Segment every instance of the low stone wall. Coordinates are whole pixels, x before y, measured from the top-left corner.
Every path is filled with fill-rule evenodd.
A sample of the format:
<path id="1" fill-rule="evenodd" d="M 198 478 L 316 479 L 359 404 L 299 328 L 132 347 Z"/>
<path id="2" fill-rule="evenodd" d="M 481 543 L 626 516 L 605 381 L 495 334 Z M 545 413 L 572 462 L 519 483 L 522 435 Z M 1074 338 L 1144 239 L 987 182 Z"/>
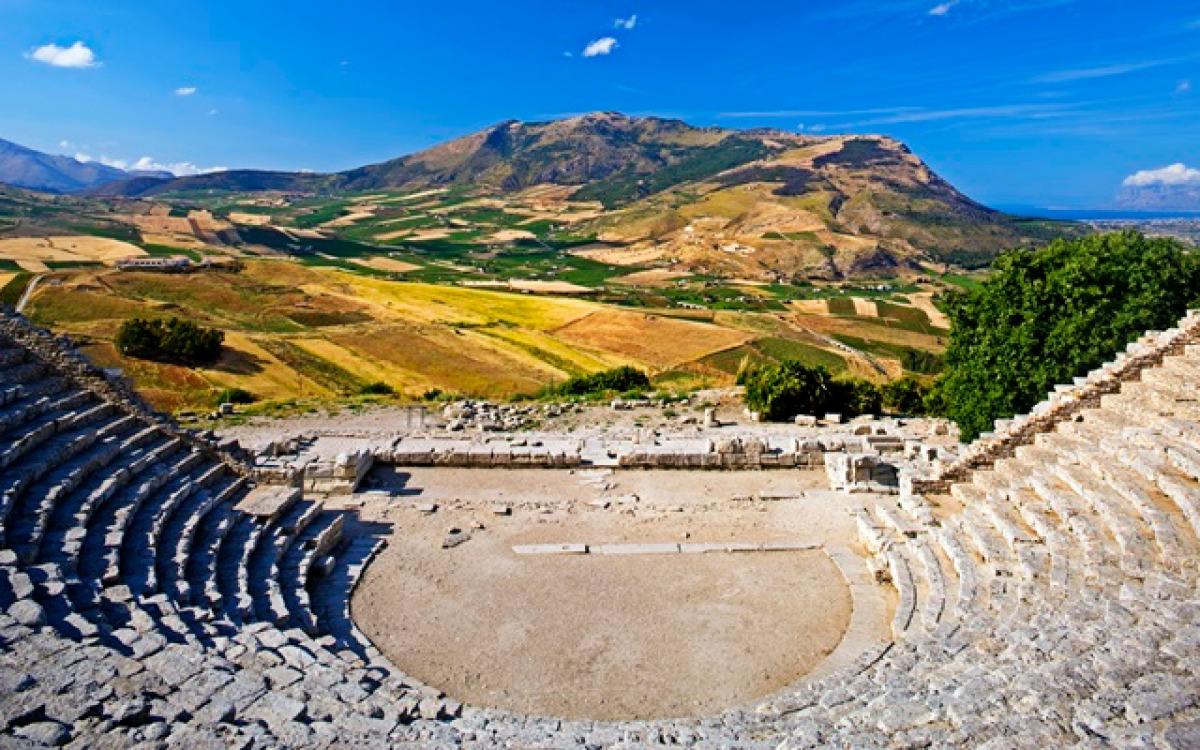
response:
<path id="1" fill-rule="evenodd" d="M 900 480 L 902 494 L 947 494 L 952 485 L 967 479 L 974 470 L 991 467 L 998 460 L 1013 456 L 1018 447 L 1033 443 L 1037 435 L 1054 430 L 1058 424 L 1074 419 L 1084 410 L 1099 407 L 1103 396 L 1119 392 L 1123 383 L 1138 380 L 1145 369 L 1160 366 L 1165 357 L 1181 353 L 1185 346 L 1200 343 L 1200 310 L 1192 310 L 1173 328 L 1163 332 L 1149 332 L 1130 344 L 1116 359 L 1075 380 L 1073 384 L 1056 386 L 1056 390 L 1027 414 L 997 422 L 997 432 L 985 434 L 965 449 L 956 461 L 935 468 L 932 474 L 925 476 L 903 475 Z"/>
<path id="2" fill-rule="evenodd" d="M 414 451 L 399 450 L 377 456 L 379 462 L 400 466 L 434 467 L 521 468 L 570 468 L 582 465 L 581 454 L 560 450 L 508 450 L 487 445 L 481 445 L 468 448 L 454 447 L 441 451 L 435 449 Z"/>

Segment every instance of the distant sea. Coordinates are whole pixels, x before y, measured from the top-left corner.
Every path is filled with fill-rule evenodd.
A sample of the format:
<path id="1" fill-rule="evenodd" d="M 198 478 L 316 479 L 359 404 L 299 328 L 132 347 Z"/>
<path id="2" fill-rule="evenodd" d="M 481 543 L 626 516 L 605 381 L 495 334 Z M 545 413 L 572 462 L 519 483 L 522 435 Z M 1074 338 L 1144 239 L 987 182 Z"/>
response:
<path id="1" fill-rule="evenodd" d="M 1066 208 L 1046 208 L 1023 205 L 998 206 L 997 209 L 1010 214 L 1026 217 L 1054 219 L 1070 221 L 1136 220 L 1169 219 L 1200 219 L 1200 211 L 1181 211 L 1161 212 L 1118 210 L 1105 210 Z"/>

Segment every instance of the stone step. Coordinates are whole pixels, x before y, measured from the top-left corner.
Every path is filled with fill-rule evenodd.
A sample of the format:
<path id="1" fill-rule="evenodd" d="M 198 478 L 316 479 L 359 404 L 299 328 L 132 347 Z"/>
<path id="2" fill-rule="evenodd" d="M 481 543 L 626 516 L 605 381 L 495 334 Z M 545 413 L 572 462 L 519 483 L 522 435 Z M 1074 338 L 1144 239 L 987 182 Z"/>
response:
<path id="1" fill-rule="evenodd" d="M 17 431 L 30 431 L 36 429 L 35 420 L 44 415 L 61 413 L 75 410 L 95 400 L 88 392 L 68 390 L 65 382 L 56 378 L 49 378 L 37 384 L 23 387 L 13 395 L 10 402 L 4 403 L 0 415 L 0 437 L 16 436 Z"/>
<path id="2" fill-rule="evenodd" d="M 295 503 L 273 524 L 263 541 L 258 545 L 249 562 L 249 586 L 257 619 L 279 626 L 286 624 L 290 618 L 279 584 L 279 560 L 296 538 L 314 520 L 321 510 L 321 504 L 303 500 Z"/>
<path id="3" fill-rule="evenodd" d="M 266 523 L 243 513 L 233 526 L 220 549 L 217 570 L 217 579 L 223 610 L 226 616 L 237 624 L 253 618 L 253 602 L 248 586 L 249 561 L 262 537 L 269 527 Z"/>
<path id="4" fill-rule="evenodd" d="M 106 424 L 99 429 L 75 439 L 68 450 L 63 451 L 64 460 L 57 464 L 48 463 L 39 468 L 51 469 L 32 481 L 20 495 L 13 499 L 13 505 L 0 537 L 11 539 L 10 545 L 24 562 L 31 563 L 35 560 L 43 536 L 60 502 L 65 503 L 70 495 L 94 475 L 103 471 L 132 443 L 145 439 L 145 435 L 135 432 L 138 423 L 131 416 Z"/>
<path id="5" fill-rule="evenodd" d="M 156 431 L 146 443 L 139 444 L 122 457 L 121 464 L 116 470 L 96 477 L 81 487 L 65 502 L 60 505 L 51 521 L 51 530 L 60 532 L 77 531 L 81 534 L 91 522 L 96 510 L 145 474 L 152 468 L 166 464 L 174 454 L 182 450 L 182 444 L 177 438 L 170 438 Z"/>
<path id="6" fill-rule="evenodd" d="M 320 623 L 313 609 L 309 592 L 316 579 L 328 573 L 323 562 L 341 540 L 344 527 L 344 514 L 332 511 L 323 511 L 314 517 L 281 559 L 276 579 L 292 623 L 312 635 L 322 632 Z"/>
<path id="7" fill-rule="evenodd" d="M 136 596 L 149 596 L 159 592 L 157 557 L 160 550 L 173 547 L 175 540 L 164 538 L 163 529 L 171 515 L 182 505 L 195 495 L 204 492 L 225 473 L 225 465 L 218 463 L 211 463 L 202 459 L 190 473 L 173 487 L 158 492 L 140 507 L 131 520 L 123 537 L 120 561 L 121 579 Z"/>
<path id="8" fill-rule="evenodd" d="M 88 426 L 109 418 L 116 410 L 111 405 L 104 403 L 95 403 L 95 399 L 88 399 L 90 406 L 85 406 L 76 411 L 61 413 L 54 412 L 44 415 L 28 428 L 18 432 L 14 440 L 0 447 L 0 469 L 8 470 L 0 478 L 0 492 L 9 484 L 5 480 L 14 470 L 29 469 L 33 462 L 27 460 L 39 446 L 45 453 L 49 453 L 58 445 L 64 444 L 74 437 L 85 433 Z M 47 454 L 46 459 L 54 458 Z"/>
<path id="9" fill-rule="evenodd" d="M 204 604 L 214 611 L 224 613 L 224 600 L 219 581 L 219 562 L 230 532 L 244 516 L 234 507 L 238 499 L 231 499 L 214 506 L 202 521 L 196 527 L 192 553 L 186 563 L 186 578 L 192 593 L 192 602 L 202 598 Z"/>
<path id="10" fill-rule="evenodd" d="M 1090 471 L 1080 464 L 1059 462 L 1045 467 L 1048 471 L 1087 503 L 1109 536 L 1114 539 L 1123 558 L 1129 558 L 1136 563 L 1134 568 L 1143 569 L 1150 565 L 1154 554 L 1148 542 L 1149 534 L 1133 520 L 1126 505 L 1116 498 L 1113 489 L 1097 479 Z"/>
<path id="11" fill-rule="evenodd" d="M 168 521 L 163 533 L 166 538 L 174 540 L 174 545 L 159 545 L 157 552 L 160 584 L 179 602 L 198 604 L 205 589 L 202 581 L 197 589 L 188 576 L 189 559 L 204 554 L 203 545 L 211 543 L 212 539 L 201 535 L 204 525 L 213 509 L 223 505 L 232 507 L 248 487 L 248 480 L 243 477 L 226 473 L 210 491 L 198 493 L 188 500 Z"/>
<path id="12" fill-rule="evenodd" d="M 53 470 L 85 452 L 98 440 L 127 428 L 133 418 L 116 419 L 106 424 L 97 424 L 108 412 L 108 407 L 98 407 L 97 410 L 89 410 L 87 418 L 78 423 L 60 419 L 48 424 L 36 435 L 31 435 L 27 448 L 19 461 L 0 474 L 0 522 L 5 521 L 12 508 L 27 490 Z M 59 425 L 70 425 L 60 430 L 56 430 Z"/>
<path id="13" fill-rule="evenodd" d="M 108 578 L 107 585 L 117 584 L 116 562 L 119 555 L 120 533 L 131 514 L 153 493 L 188 471 L 198 459 L 198 454 L 190 451 L 171 452 L 169 462 L 156 465 L 144 473 L 140 472 L 135 482 L 126 485 L 87 511 L 90 515 L 85 534 L 79 541 L 78 549 L 80 578 L 98 587 Z"/>
<path id="14" fill-rule="evenodd" d="M 25 363 L 28 359 L 29 355 L 27 350 L 21 347 L 15 346 L 6 346 L 0 349 L 0 380 L 3 380 L 6 372 L 10 369 Z"/>
<path id="15" fill-rule="evenodd" d="M 335 563 L 328 574 L 313 586 L 309 587 L 311 601 L 321 624 L 322 631 L 334 637 L 339 647 L 363 655 L 369 655 L 374 646 L 359 632 L 350 615 L 350 599 L 361 573 L 385 545 L 382 540 L 361 537 L 350 539 L 339 547 L 335 556 Z"/>
<path id="16" fill-rule="evenodd" d="M 100 579 L 105 586 L 121 584 L 129 586 L 132 567 L 153 566 L 153 550 L 127 548 L 126 541 L 135 522 L 161 501 L 182 494 L 186 495 L 203 471 L 203 455 L 195 450 L 184 452 L 176 463 L 164 474 L 144 481 L 126 504 L 120 506 L 110 505 L 101 511 L 95 525 L 104 536 L 104 554 L 105 566 Z M 141 596 L 143 591 L 133 590 L 135 596 Z M 148 573 L 143 573 L 135 577 L 142 580 Z"/>

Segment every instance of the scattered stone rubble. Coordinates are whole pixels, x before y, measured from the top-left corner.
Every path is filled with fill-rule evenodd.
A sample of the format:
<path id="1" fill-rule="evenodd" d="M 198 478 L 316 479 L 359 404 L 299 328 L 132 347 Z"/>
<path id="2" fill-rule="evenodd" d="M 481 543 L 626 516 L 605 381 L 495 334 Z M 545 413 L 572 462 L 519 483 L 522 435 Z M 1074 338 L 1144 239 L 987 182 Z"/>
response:
<path id="1" fill-rule="evenodd" d="M 903 479 L 901 494 L 866 502 L 856 521 L 876 579 L 898 590 L 891 637 L 868 648 L 844 666 L 742 708 L 709 718 L 626 722 L 568 721 L 466 707 L 403 675 L 358 633 L 348 613 L 356 578 L 379 550 L 379 541 L 356 530 L 356 518 L 307 500 L 297 487 L 254 485 L 239 462 L 144 410 L 119 387 L 12 318 L 0 332 L 0 730 L 5 745 L 88 747 L 635 747 L 660 745 L 755 748 L 866 747 L 1200 747 L 1200 316 L 1197 311 L 1172 331 L 1150 337 L 1110 368 L 972 447 L 961 461 L 943 463 L 934 478 Z M 844 450 L 847 480 L 861 482 L 867 469 Z M 714 455 L 764 454 L 740 435 L 740 449 Z M 608 455 L 604 444 L 585 445 L 577 456 Z M 927 461 L 920 446 L 905 443 L 901 453 Z"/>

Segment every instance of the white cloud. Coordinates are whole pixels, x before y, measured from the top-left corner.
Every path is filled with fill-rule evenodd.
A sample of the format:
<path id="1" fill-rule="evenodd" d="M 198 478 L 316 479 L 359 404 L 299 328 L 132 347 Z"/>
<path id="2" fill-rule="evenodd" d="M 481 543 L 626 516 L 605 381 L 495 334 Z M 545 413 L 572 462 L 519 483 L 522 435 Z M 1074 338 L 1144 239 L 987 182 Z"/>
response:
<path id="1" fill-rule="evenodd" d="M 175 89 L 173 93 L 179 97 L 187 97 L 195 95 L 198 91 L 198 88 L 193 86 L 186 86 Z"/>
<path id="2" fill-rule="evenodd" d="M 949 0 L 948 2 L 944 2 L 934 7 L 928 11 L 928 14 L 932 16 L 945 16 L 958 4 L 959 0 Z"/>
<path id="3" fill-rule="evenodd" d="M 211 109 L 207 113 L 209 117 L 212 117 L 217 115 L 219 110 L 215 109 Z"/>
<path id="4" fill-rule="evenodd" d="M 47 44 L 35 49 L 27 55 L 31 59 L 56 67 L 80 69 L 98 67 L 100 64 L 94 52 L 80 41 L 76 41 L 69 47 L 62 47 L 53 43 Z"/>
<path id="5" fill-rule="evenodd" d="M 111 158 L 103 155 L 98 159 L 93 159 L 90 155 L 79 153 L 75 157 L 78 161 L 85 162 L 96 161 L 101 164 L 126 171 L 143 171 L 168 172 L 178 176 L 186 176 L 227 171 L 227 167 L 220 166 L 214 167 L 201 167 L 190 162 L 162 163 L 149 156 L 144 156 L 132 162 L 122 159 Z"/>
<path id="6" fill-rule="evenodd" d="M 1177 85 L 1176 90 L 1175 88 L 1176 93 L 1183 93 L 1190 92 L 1193 87 L 1192 80 L 1181 80 Z"/>
<path id="7" fill-rule="evenodd" d="M 1200 185 L 1200 169 L 1189 168 L 1181 162 L 1158 169 L 1140 171 L 1128 177 L 1123 181 L 1123 185 L 1129 187 Z"/>
<path id="8" fill-rule="evenodd" d="M 1175 64 L 1179 60 L 1153 60 L 1147 61 L 1079 69 L 1058 71 L 1042 75 L 1032 79 L 1032 83 L 1059 83 L 1110 77 Z"/>
<path id="9" fill-rule="evenodd" d="M 618 45 L 617 39 L 611 37 L 604 37 L 593 41 L 586 46 L 582 53 L 584 57 L 592 57 L 606 55 L 610 54 Z"/>
<path id="10" fill-rule="evenodd" d="M 620 18 L 615 19 L 614 23 L 614 27 L 619 29 L 630 30 L 634 29 L 637 24 L 638 18 L 636 14 L 633 14 L 629 17 L 624 19 Z"/>

